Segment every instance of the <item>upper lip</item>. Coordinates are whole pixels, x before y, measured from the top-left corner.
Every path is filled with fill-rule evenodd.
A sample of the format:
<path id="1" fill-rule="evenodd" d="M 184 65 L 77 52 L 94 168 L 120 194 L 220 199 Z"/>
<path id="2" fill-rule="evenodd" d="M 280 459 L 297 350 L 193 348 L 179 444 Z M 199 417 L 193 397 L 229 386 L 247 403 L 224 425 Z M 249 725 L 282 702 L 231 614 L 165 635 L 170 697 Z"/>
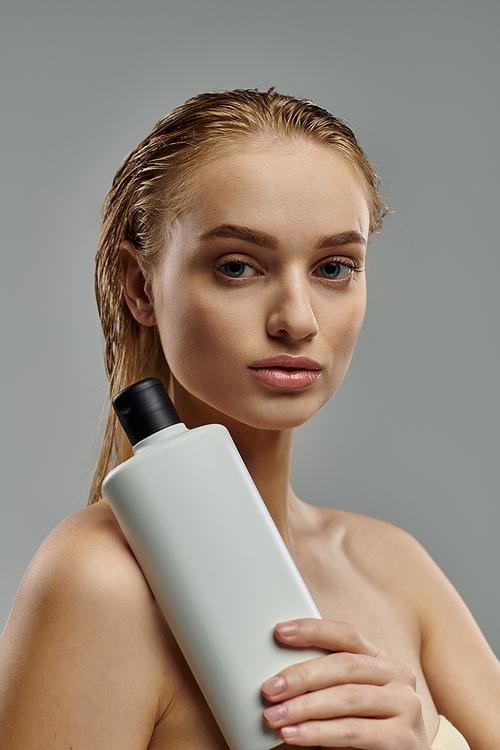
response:
<path id="1" fill-rule="evenodd" d="M 249 365 L 250 369 L 269 368 L 274 367 L 290 369 L 313 370 L 317 371 L 322 369 L 320 364 L 315 360 L 302 356 L 295 356 L 282 354 L 256 361 Z"/>

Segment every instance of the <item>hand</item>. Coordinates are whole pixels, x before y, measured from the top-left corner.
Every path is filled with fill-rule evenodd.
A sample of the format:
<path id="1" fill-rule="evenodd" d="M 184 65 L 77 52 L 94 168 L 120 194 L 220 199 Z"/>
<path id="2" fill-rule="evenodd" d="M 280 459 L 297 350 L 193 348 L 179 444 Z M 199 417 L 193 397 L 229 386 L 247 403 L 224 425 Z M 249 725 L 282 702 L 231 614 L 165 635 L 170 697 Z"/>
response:
<path id="1" fill-rule="evenodd" d="M 302 619 L 276 625 L 275 636 L 285 644 L 297 647 L 319 647 L 332 652 L 318 658 L 289 667 L 263 684 L 262 691 L 265 698 L 274 705 L 264 710 L 264 718 L 268 726 L 279 729 L 280 738 L 289 745 L 352 748 L 367 750 L 431 750 L 423 720 L 421 703 L 416 691 L 416 679 L 414 671 L 406 665 L 390 660 L 386 654 L 368 641 L 353 627 L 346 623 L 317 619 Z"/>

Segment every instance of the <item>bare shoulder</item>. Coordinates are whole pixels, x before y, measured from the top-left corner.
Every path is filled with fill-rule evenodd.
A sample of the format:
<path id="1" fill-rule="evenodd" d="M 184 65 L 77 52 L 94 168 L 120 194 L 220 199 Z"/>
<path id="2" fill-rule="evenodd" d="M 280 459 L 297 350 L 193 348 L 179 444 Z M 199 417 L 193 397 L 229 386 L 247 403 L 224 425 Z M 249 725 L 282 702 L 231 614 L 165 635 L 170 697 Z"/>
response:
<path id="1" fill-rule="evenodd" d="M 388 522 L 354 513 L 340 510 L 318 509 L 321 513 L 324 533 L 330 544 L 341 549 L 344 555 L 357 570 L 379 587 L 394 594 L 399 599 L 406 599 L 419 616 L 421 624 L 423 638 L 432 638 L 437 612 L 448 607 L 458 607 L 465 613 L 466 607 L 454 587 L 424 547 L 408 532 Z M 429 607 L 431 602 L 435 605 L 435 610 Z"/>
<path id="2" fill-rule="evenodd" d="M 58 526 L 45 541 L 28 568 L 0 643 L 0 734 L 8 738 L 12 749 L 28 747 L 50 747 L 53 736 L 63 743 L 78 738 L 81 748 L 101 747 L 105 736 L 114 738 L 107 747 L 145 747 L 165 704 L 165 662 L 168 657 L 164 624 L 151 593 L 107 503 L 102 501 L 72 515 Z"/>
<path id="3" fill-rule="evenodd" d="M 344 559 L 374 587 L 391 595 L 398 601 L 405 602 L 418 619 L 423 649 L 436 642 L 439 631 L 438 623 L 448 622 L 450 615 L 468 631 L 473 627 L 478 630 L 469 611 L 454 587 L 422 545 L 408 532 L 385 521 L 345 511 L 318 508 L 318 516 L 324 547 L 328 546 Z"/>
<path id="4" fill-rule="evenodd" d="M 411 534 L 393 524 L 374 518 L 342 510 L 325 508 L 313 508 L 315 524 L 311 526 L 314 534 L 321 538 L 322 544 L 342 552 L 352 565 L 369 578 L 386 588 L 398 588 L 402 585 L 406 592 L 410 587 L 418 586 L 423 576 L 429 573 L 436 573 L 437 567 L 425 550 Z"/>
<path id="5" fill-rule="evenodd" d="M 122 607 L 136 602 L 137 598 L 146 600 L 151 596 L 146 583 L 109 506 L 104 500 L 96 504 L 76 512 L 60 523 L 47 538 L 34 557 L 23 579 L 11 616 L 18 624 L 26 607 L 33 615 L 32 608 L 49 599 L 55 604 L 58 599 L 70 602 L 72 607 L 88 606 L 93 599 L 95 604 L 111 595 L 117 606 L 121 600 Z M 49 610 L 43 614 L 49 617 Z"/>
<path id="6" fill-rule="evenodd" d="M 436 569 L 430 557 L 418 541 L 408 532 L 388 522 L 358 514 L 341 511 L 345 532 L 344 544 L 346 552 L 356 565 L 388 587 L 396 589 L 401 593 L 410 590 L 413 598 L 423 577 Z"/>

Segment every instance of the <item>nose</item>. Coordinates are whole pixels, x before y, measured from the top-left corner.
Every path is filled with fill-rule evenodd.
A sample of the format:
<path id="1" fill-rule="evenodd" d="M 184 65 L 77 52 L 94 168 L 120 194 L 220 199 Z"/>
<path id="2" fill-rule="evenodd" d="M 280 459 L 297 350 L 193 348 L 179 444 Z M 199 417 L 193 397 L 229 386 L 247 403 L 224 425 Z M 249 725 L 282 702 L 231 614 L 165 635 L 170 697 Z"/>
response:
<path id="1" fill-rule="evenodd" d="M 311 301 L 311 290 L 306 282 L 301 283 L 299 279 L 291 279 L 287 282 L 281 281 L 278 288 L 274 289 L 267 324 L 267 330 L 270 336 L 291 341 L 310 340 L 318 334 L 318 325 Z"/>

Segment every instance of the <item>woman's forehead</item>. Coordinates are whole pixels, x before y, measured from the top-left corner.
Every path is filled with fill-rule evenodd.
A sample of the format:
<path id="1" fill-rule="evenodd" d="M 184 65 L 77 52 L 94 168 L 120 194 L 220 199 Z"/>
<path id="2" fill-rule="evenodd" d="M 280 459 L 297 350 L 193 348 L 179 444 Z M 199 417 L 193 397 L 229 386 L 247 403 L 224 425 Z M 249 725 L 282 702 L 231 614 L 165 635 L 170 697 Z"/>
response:
<path id="1" fill-rule="evenodd" d="M 234 224 L 244 226 L 263 223 L 332 222 L 348 222 L 342 231 L 357 230 L 367 235 L 369 215 L 365 192 L 360 179 L 353 169 L 333 148 L 314 144 L 280 143 L 263 146 L 246 146 L 222 155 L 201 167 L 193 180 L 192 217 L 200 226 Z M 333 228 L 325 227 L 325 233 L 330 234 Z"/>

